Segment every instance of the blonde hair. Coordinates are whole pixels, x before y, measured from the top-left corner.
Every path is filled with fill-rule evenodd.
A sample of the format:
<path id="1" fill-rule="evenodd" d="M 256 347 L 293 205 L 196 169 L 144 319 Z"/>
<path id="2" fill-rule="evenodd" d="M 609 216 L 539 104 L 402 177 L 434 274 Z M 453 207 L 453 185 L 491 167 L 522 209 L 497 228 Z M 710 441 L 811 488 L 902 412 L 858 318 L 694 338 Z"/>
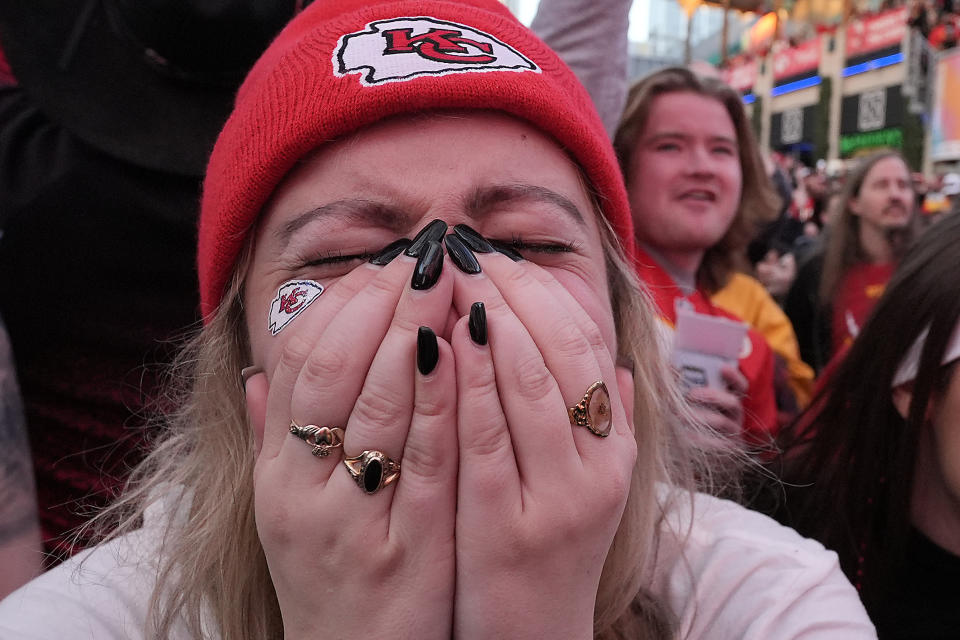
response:
<path id="1" fill-rule="evenodd" d="M 750 272 L 745 253 L 746 246 L 757 234 L 761 224 L 774 218 L 781 202 L 765 170 L 765 166 L 739 95 L 719 79 L 699 76 L 687 68 L 671 67 L 650 74 L 632 86 L 628 93 L 625 109 L 614 138 L 614 147 L 629 189 L 632 179 L 631 158 L 646 125 L 653 102 L 657 97 L 668 93 L 689 92 L 716 100 L 724 106 L 733 123 L 737 139 L 742 180 L 742 190 L 739 205 L 733 221 L 720 241 L 707 249 L 696 275 L 698 284 L 711 294 L 722 288 L 735 270 Z M 634 213 L 635 227 L 640 226 Z"/>
<path id="2" fill-rule="evenodd" d="M 250 361 L 241 294 L 252 245 L 250 240 L 216 315 L 187 345 L 172 371 L 174 379 L 184 382 L 179 411 L 166 418 L 157 444 L 133 474 L 121 499 L 98 517 L 97 523 L 109 540 L 138 527 L 148 506 L 160 498 L 167 500 L 173 486 L 187 488 L 175 501 L 188 500 L 187 504 L 163 504 L 166 515 L 157 580 L 149 605 L 146 637 L 166 638 L 175 624 L 185 624 L 191 636 L 204 637 L 215 627 L 221 637 L 240 640 L 282 637 L 282 619 L 254 521 L 253 490 L 254 447 L 238 371 Z M 688 413 L 663 352 L 656 313 L 609 225 L 600 217 L 610 292 L 619 343 L 619 358 L 634 362 L 635 398 L 635 432 L 639 447 L 626 508 L 604 566 L 595 606 L 595 638 L 605 640 L 670 638 L 677 628 L 667 604 L 649 590 L 663 515 L 672 506 L 671 492 L 658 492 L 658 483 L 690 489 L 723 482 L 714 453 L 698 450 L 693 443 L 706 441 L 688 430 L 702 428 L 678 420 Z M 190 510 L 185 523 L 177 523 L 173 514 L 182 507 Z"/>

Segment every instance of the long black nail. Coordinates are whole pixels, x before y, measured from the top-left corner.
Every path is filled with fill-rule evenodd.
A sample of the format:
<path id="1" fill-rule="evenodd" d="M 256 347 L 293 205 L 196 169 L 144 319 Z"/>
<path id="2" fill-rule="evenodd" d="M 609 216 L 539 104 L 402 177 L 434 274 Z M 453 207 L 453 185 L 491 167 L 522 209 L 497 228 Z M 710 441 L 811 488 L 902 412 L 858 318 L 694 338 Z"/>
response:
<path id="1" fill-rule="evenodd" d="M 439 242 L 447 232 L 448 226 L 445 222 L 439 219 L 435 219 L 423 228 L 414 238 L 411 244 L 405 251 L 406 256 L 418 257 L 424 250 L 428 242 L 432 240 Z"/>
<path id="2" fill-rule="evenodd" d="M 481 267 L 474 254 L 464 241 L 454 234 L 446 235 L 444 240 L 449 256 L 460 270 L 468 274 L 475 274 L 481 272 Z"/>
<path id="3" fill-rule="evenodd" d="M 490 243 L 496 251 L 510 258 L 515 262 L 523 261 L 523 256 L 508 244 L 499 241 L 491 240 Z"/>
<path id="4" fill-rule="evenodd" d="M 471 306 L 468 323 L 469 332 L 472 340 L 479 345 L 487 345 L 487 326 L 485 308 L 483 302 L 474 302 Z"/>
<path id="5" fill-rule="evenodd" d="M 454 232 L 461 239 L 474 251 L 478 253 L 492 253 L 495 249 L 484 237 L 471 227 L 465 224 L 457 224 L 454 228 Z"/>
<path id="6" fill-rule="evenodd" d="M 438 362 L 439 354 L 437 337 L 433 330 L 426 326 L 422 326 L 418 328 L 417 343 L 417 365 L 419 372 L 423 375 L 427 375 L 432 372 Z"/>
<path id="7" fill-rule="evenodd" d="M 382 266 L 388 264 L 401 253 L 411 245 L 411 240 L 403 238 L 393 242 L 369 259 L 370 264 Z"/>
<path id="8" fill-rule="evenodd" d="M 443 252 L 442 245 L 437 240 L 429 240 L 424 249 L 418 258 L 411 281 L 411 288 L 421 290 L 429 289 L 436 283 L 440 276 L 443 264 Z"/>

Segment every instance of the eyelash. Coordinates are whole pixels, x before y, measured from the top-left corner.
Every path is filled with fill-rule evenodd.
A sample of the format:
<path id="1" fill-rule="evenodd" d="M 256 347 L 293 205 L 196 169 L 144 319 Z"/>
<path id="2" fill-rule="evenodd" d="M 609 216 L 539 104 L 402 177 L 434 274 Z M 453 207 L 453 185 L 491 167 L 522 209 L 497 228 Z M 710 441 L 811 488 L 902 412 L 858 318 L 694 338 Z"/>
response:
<path id="1" fill-rule="evenodd" d="M 570 253 L 576 251 L 577 247 L 575 242 L 543 243 L 526 242 L 520 235 L 514 235 L 509 242 L 504 243 L 519 251 L 528 251 L 533 253 L 550 254 Z M 338 251 L 327 252 L 303 262 L 305 267 L 344 264 L 356 261 L 366 261 L 373 257 L 378 252 L 370 252 L 365 249 L 361 253 L 353 254 L 344 254 Z"/>
<path id="2" fill-rule="evenodd" d="M 576 251 L 578 245 L 573 242 L 545 243 L 534 243 L 525 241 L 522 236 L 514 235 L 508 244 L 517 251 L 527 251 L 546 254 L 569 253 Z"/>
<path id="3" fill-rule="evenodd" d="M 343 264 L 358 260 L 367 261 L 376 254 L 366 251 L 365 248 L 362 253 L 345 255 L 339 251 L 326 252 L 304 262 L 304 266 L 308 267 L 338 264 Z"/>

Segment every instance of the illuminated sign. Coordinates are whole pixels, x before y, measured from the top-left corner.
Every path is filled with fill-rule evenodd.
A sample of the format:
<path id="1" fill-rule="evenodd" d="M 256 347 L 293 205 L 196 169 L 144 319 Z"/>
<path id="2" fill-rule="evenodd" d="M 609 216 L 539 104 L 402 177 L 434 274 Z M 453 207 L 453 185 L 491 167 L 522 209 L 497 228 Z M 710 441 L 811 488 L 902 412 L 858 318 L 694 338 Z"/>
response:
<path id="1" fill-rule="evenodd" d="M 898 84 L 864 91 L 860 93 L 842 97 L 841 106 L 840 129 L 840 135 L 863 133 L 883 129 L 889 129 L 903 125 L 905 108 L 901 85 Z"/>
<path id="2" fill-rule="evenodd" d="M 756 81 L 758 74 L 758 65 L 756 59 L 752 57 L 738 56 L 729 61 L 728 65 L 720 71 L 721 78 L 727 84 L 739 92 L 744 92 L 752 89 Z"/>
<path id="3" fill-rule="evenodd" d="M 856 20 L 850 23 L 846 30 L 846 45 L 845 54 L 847 58 L 852 58 L 874 51 L 900 44 L 906 32 L 907 8 L 905 6 L 872 16 Z"/>
<path id="4" fill-rule="evenodd" d="M 796 76 L 805 72 L 817 70 L 820 64 L 821 46 L 820 36 L 796 46 L 784 49 L 775 53 L 773 57 L 773 70 L 775 80 Z"/>
<path id="5" fill-rule="evenodd" d="M 845 157 L 866 149 L 887 148 L 901 148 L 903 140 L 902 130 L 898 127 L 840 136 L 840 155 Z"/>
<path id="6" fill-rule="evenodd" d="M 821 77 L 818 75 L 806 78 L 774 87 L 771 90 L 771 96 L 775 97 L 781 95 L 795 91 L 819 85 L 822 81 Z"/>
<path id="7" fill-rule="evenodd" d="M 846 67 L 842 70 L 841 77 L 847 77 L 868 71 L 878 69 L 897 64 L 903 61 L 904 57 L 902 51 L 897 53 L 870 60 L 857 64 Z"/>
<path id="8" fill-rule="evenodd" d="M 814 127 L 816 118 L 815 105 L 810 105 L 803 107 L 796 107 L 773 113 L 771 117 L 770 140 L 771 147 L 778 150 L 787 149 L 799 144 L 812 145 L 814 134 Z"/>
<path id="9" fill-rule="evenodd" d="M 777 31 L 777 16 L 776 12 L 771 11 L 759 18 L 745 34 L 743 45 L 744 50 L 751 52 L 756 52 L 769 49 L 773 42 Z"/>

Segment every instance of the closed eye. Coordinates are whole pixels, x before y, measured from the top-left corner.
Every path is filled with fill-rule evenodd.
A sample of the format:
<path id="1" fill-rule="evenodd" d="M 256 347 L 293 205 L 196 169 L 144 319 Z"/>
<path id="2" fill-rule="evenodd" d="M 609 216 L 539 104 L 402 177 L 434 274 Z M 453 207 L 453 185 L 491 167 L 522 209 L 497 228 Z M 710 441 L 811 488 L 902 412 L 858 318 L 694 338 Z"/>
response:
<path id="1" fill-rule="evenodd" d="M 520 236 L 514 235 L 508 244 L 519 252 L 527 251 L 535 253 L 554 254 L 575 252 L 578 246 L 575 242 L 546 242 L 542 243 L 532 242 L 527 242 Z"/>
<path id="2" fill-rule="evenodd" d="M 354 261 L 365 261 L 370 259 L 375 254 L 364 251 L 360 253 L 346 254 L 337 251 L 326 253 L 305 261 L 302 265 L 307 267 L 350 263 Z"/>

